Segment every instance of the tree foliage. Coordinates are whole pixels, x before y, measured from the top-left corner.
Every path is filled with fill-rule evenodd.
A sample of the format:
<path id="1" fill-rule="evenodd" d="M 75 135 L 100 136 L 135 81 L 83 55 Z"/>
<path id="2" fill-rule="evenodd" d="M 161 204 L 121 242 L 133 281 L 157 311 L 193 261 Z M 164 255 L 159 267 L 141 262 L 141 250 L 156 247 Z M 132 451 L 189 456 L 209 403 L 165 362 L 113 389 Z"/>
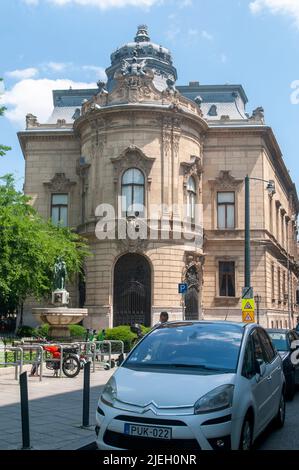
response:
<path id="1" fill-rule="evenodd" d="M 0 156 L 4 156 L 5 155 L 7 151 L 11 150 L 11 148 L 7 146 L 5 146 L 1 144 L 0 145 Z M 0 116 L 3 116 L 4 112 L 5 112 L 6 108 L 2 106 L 0 106 Z M 1 77 L 0 79 L 0 83 L 2 81 Z"/>
<path id="2" fill-rule="evenodd" d="M 88 248 L 84 240 L 68 228 L 54 226 L 50 221 L 46 221 L 40 217 L 36 211 L 30 204 L 30 199 L 22 193 L 17 191 L 14 186 L 14 180 L 12 175 L 7 175 L 1 178 L 0 191 L 0 314 L 15 310 L 29 295 L 39 299 L 44 298 L 51 294 L 53 278 L 53 267 L 58 256 L 62 257 L 66 263 L 70 279 L 77 273 L 81 272 L 85 256 L 88 254 Z"/>

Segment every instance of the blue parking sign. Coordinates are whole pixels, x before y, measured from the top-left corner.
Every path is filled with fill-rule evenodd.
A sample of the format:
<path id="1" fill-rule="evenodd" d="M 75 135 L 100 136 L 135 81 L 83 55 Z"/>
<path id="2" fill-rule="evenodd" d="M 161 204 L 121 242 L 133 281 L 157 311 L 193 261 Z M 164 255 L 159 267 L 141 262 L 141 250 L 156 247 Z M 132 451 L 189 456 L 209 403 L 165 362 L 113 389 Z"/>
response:
<path id="1" fill-rule="evenodd" d="M 187 292 L 188 288 L 188 284 L 186 283 L 179 283 L 178 286 L 178 292 L 181 294 L 185 294 Z"/>

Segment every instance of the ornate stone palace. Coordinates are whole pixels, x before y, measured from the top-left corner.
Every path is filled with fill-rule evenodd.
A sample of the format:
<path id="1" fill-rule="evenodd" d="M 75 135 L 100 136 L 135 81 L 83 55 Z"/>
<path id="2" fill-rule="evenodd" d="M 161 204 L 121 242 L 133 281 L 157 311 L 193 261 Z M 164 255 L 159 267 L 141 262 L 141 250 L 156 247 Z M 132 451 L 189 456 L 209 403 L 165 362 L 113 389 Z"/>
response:
<path id="1" fill-rule="evenodd" d="M 54 110 L 47 123 L 39 123 L 36 117 L 30 114 L 26 117 L 26 130 L 19 133 L 19 139 L 26 163 L 25 192 L 41 215 L 58 223 L 68 225 L 88 239 L 92 255 L 86 260 L 85 275 L 69 288 L 73 307 L 87 307 L 90 313 L 85 326 L 96 328 L 138 322 L 150 325 L 157 322 L 160 311 L 167 310 L 171 319 L 224 319 L 241 321 L 241 294 L 244 283 L 244 177 L 248 174 L 251 178 L 251 273 L 254 292 L 259 295 L 259 320 L 264 326 L 285 327 L 296 322 L 297 311 L 296 294 L 298 278 L 297 251 L 297 218 L 299 206 L 296 189 L 284 164 L 281 151 L 271 128 L 265 124 L 263 108 L 258 108 L 250 115 L 245 112 L 247 97 L 241 85 L 200 85 L 197 81 L 185 86 L 176 86 L 177 74 L 169 50 L 150 41 L 147 26 L 139 26 L 135 40 L 116 50 L 111 56 L 111 64 L 107 69 L 107 83 L 99 82 L 97 89 L 59 90 L 53 92 Z M 109 204 L 114 210 L 106 226 L 105 237 L 99 235 L 99 227 L 107 215 L 101 204 Z M 36 303 L 27 301 L 24 323 L 32 324 L 31 309 Z M 188 289 L 183 302 L 178 290 L 178 283 L 188 283 Z M 266 191 L 269 179 L 275 181 L 275 193 Z M 175 235 L 182 229 L 181 237 Z"/>

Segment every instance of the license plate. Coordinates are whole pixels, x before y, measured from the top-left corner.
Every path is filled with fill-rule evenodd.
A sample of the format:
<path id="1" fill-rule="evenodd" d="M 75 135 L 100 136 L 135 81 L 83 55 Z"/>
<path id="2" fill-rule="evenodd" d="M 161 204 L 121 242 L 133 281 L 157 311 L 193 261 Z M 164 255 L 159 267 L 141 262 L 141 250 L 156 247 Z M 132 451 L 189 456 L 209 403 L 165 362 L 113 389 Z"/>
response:
<path id="1" fill-rule="evenodd" d="M 134 424 L 125 423 L 124 428 L 124 434 L 139 437 L 144 437 L 158 439 L 166 440 L 170 440 L 172 436 L 171 435 L 171 428 L 153 426 L 149 426 Z"/>

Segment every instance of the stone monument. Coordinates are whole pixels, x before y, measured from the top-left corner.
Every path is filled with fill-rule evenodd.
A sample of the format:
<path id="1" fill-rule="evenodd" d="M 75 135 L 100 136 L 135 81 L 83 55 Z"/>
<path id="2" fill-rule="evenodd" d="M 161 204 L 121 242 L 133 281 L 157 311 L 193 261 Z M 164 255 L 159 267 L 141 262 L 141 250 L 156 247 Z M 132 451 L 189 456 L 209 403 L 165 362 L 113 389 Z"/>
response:
<path id="1" fill-rule="evenodd" d="M 34 308 L 31 313 L 36 317 L 40 324 L 45 323 L 50 325 L 49 333 L 52 338 L 66 338 L 70 337 L 70 332 L 68 326 L 72 324 L 76 324 L 88 316 L 88 310 L 83 308 L 72 308 L 68 307 L 69 301 L 69 293 L 66 289 L 67 273 L 67 269 L 66 264 L 62 257 L 58 257 L 55 263 L 53 271 L 53 280 L 52 303 L 55 307 L 41 308 Z"/>

